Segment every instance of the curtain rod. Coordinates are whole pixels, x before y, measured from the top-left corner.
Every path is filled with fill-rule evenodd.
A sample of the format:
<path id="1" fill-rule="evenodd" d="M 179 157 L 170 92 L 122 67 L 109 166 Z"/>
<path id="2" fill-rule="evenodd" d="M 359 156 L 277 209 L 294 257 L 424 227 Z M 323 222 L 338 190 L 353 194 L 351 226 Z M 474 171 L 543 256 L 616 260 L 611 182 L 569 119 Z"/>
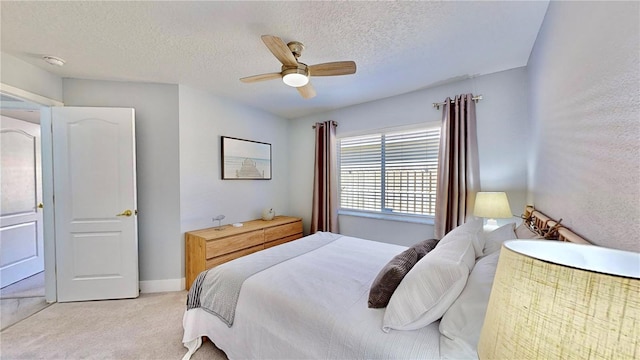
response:
<path id="1" fill-rule="evenodd" d="M 476 102 L 474 103 L 478 103 L 478 101 L 483 99 L 483 95 L 479 95 L 477 96 L 472 97 L 472 100 Z M 445 102 L 442 102 L 438 103 L 433 103 L 433 107 L 439 110 L 441 105 L 442 106 L 445 105 Z M 452 105 L 454 101 L 455 100 L 451 100 Z"/>
<path id="2" fill-rule="evenodd" d="M 331 121 L 332 125 L 337 127 L 338 125 L 339 124 L 335 121 Z M 315 129 L 317 124 L 321 124 L 321 125 L 324 123 L 316 123 L 316 125 L 313 125 L 312 128 Z"/>

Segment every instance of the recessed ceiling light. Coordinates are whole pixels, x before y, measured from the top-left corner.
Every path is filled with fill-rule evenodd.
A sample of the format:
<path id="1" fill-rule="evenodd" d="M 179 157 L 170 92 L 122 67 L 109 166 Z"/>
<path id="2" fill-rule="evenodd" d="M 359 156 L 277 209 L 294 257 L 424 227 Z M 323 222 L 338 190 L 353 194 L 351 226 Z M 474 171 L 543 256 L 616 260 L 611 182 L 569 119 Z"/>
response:
<path id="1" fill-rule="evenodd" d="M 48 56 L 43 56 L 43 60 L 49 64 L 52 65 L 58 66 L 62 66 L 65 64 L 65 60 L 61 58 L 54 56 L 50 56 L 46 55 Z"/>

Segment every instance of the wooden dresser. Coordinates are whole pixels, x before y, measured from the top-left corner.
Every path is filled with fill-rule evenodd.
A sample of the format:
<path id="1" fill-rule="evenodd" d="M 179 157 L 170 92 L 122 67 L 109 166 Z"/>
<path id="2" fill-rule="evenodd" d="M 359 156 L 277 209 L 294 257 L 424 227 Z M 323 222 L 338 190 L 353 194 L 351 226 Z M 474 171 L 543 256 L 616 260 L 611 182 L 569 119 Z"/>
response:
<path id="1" fill-rule="evenodd" d="M 215 227 L 185 232 L 186 276 L 186 285 L 187 291 L 200 272 L 226 262 L 270 247 L 301 238 L 303 234 L 302 218 L 283 216 L 277 216 L 272 220 L 267 221 L 259 219 L 244 222 L 242 227 L 234 227 L 230 225 L 223 225 L 220 230 Z"/>

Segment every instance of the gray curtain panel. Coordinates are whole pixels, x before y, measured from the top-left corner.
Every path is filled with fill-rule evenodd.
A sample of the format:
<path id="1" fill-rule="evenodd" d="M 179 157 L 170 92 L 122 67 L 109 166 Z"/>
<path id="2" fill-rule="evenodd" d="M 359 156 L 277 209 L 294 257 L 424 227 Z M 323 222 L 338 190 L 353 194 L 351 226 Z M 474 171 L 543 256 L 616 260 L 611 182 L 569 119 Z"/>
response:
<path id="1" fill-rule="evenodd" d="M 318 231 L 326 231 L 338 233 L 338 223 L 337 208 L 338 210 L 337 177 L 336 130 L 337 123 L 334 121 L 327 121 L 320 123 L 316 123 L 314 127 L 315 131 L 315 154 L 314 177 L 311 229 L 312 234 Z"/>
<path id="2" fill-rule="evenodd" d="M 439 154 L 435 223 L 435 237 L 440 239 L 451 230 L 464 223 L 467 217 L 472 215 L 475 197 L 480 188 L 478 152 L 475 107 L 475 103 L 472 99 L 473 94 L 463 94 L 455 97 L 453 101 L 449 98 L 444 101 Z"/>

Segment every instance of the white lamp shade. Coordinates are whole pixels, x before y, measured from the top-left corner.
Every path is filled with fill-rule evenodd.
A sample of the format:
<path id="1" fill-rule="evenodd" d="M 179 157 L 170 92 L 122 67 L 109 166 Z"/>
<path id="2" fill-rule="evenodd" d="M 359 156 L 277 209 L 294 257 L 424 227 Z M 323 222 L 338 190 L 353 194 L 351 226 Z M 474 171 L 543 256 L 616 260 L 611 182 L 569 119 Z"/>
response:
<path id="1" fill-rule="evenodd" d="M 507 196 L 505 192 L 477 192 L 475 200 L 474 215 L 478 217 L 489 218 L 512 218 L 513 216 L 509 204 Z"/>
<path id="2" fill-rule="evenodd" d="M 511 240 L 503 244 L 478 346 L 479 359 L 627 359 L 636 358 L 640 352 L 640 254 L 636 253 L 593 246 L 546 240 Z"/>

